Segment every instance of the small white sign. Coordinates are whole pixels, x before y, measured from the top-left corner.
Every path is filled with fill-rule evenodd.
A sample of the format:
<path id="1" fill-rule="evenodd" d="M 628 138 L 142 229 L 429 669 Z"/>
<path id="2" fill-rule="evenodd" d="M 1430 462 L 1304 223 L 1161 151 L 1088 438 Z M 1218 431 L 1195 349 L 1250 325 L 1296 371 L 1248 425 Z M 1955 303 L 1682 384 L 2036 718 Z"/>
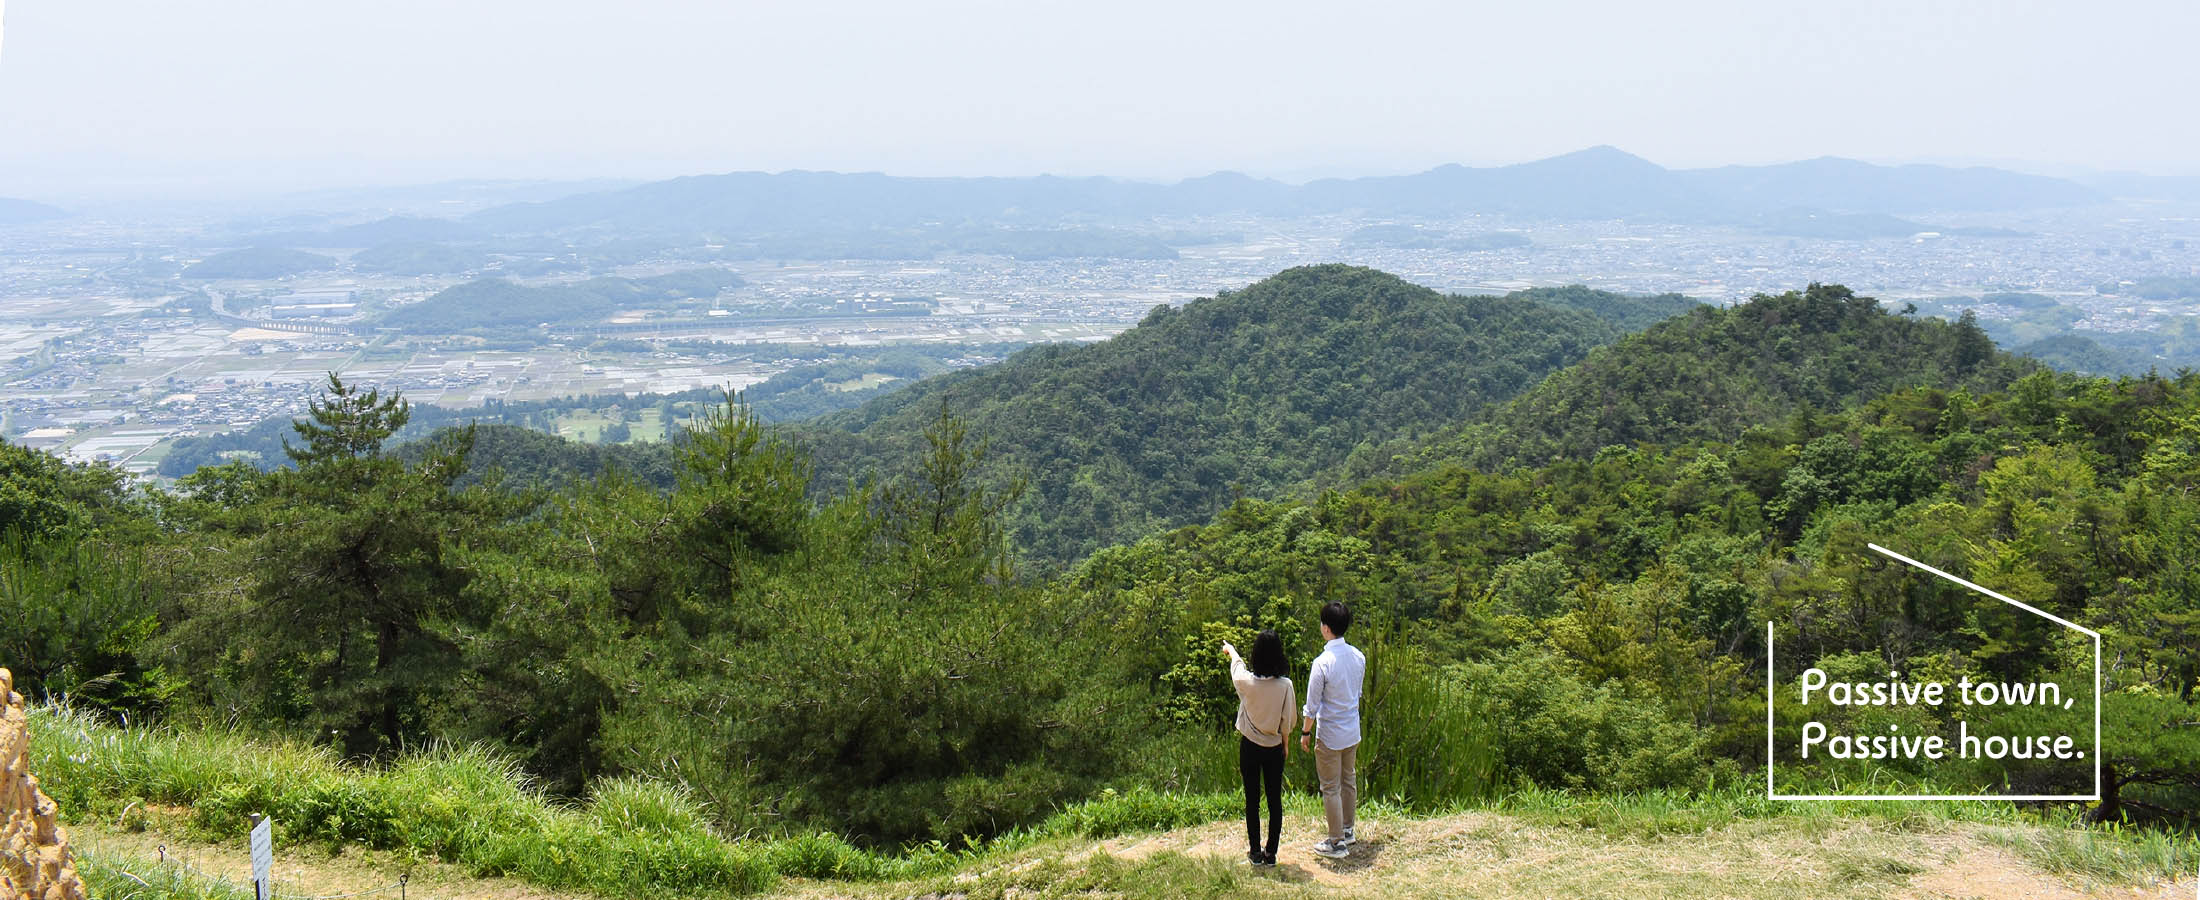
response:
<path id="1" fill-rule="evenodd" d="M 263 900 L 272 896 L 269 880 L 272 862 L 271 819 L 261 818 L 250 833 L 250 850 L 253 875 L 257 896 Z"/>

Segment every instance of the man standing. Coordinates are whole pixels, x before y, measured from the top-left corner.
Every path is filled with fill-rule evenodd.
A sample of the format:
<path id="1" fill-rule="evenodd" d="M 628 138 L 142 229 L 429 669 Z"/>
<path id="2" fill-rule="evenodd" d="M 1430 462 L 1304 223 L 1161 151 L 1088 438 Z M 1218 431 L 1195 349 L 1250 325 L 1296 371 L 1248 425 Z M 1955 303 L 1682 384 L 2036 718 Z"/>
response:
<path id="1" fill-rule="evenodd" d="M 1302 748 L 1312 744 L 1329 835 L 1313 847 L 1314 852 L 1327 858 L 1344 858 L 1356 838 L 1356 751 L 1361 739 L 1359 710 L 1365 666 L 1364 654 L 1343 640 L 1353 620 L 1350 611 L 1342 602 L 1330 602 L 1320 610 L 1320 630 L 1326 646 L 1312 664 L 1302 716 Z"/>

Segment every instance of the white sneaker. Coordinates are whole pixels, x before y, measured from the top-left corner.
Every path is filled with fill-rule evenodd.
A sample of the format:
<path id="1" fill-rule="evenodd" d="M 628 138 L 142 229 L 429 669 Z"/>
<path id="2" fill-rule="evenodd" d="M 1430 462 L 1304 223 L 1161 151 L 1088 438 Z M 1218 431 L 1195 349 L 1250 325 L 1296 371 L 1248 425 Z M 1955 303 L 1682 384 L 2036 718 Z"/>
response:
<path id="1" fill-rule="evenodd" d="M 1347 845 L 1340 839 L 1325 839 L 1312 846 L 1312 853 L 1328 858 L 1337 859 L 1345 858 L 1348 854 Z"/>
<path id="2" fill-rule="evenodd" d="M 1348 848 L 1356 843 L 1355 826 L 1345 826 L 1339 846 Z"/>

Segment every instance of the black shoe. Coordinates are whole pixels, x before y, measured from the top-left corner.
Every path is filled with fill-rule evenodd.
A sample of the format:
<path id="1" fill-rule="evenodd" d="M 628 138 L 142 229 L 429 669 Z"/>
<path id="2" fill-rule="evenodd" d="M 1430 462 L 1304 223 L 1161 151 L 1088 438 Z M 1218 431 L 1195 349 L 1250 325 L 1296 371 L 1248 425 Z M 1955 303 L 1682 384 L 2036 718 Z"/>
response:
<path id="1" fill-rule="evenodd" d="M 1248 851 L 1248 858 L 1250 865 L 1257 868 L 1261 867 L 1272 866 L 1274 861 L 1259 851 Z"/>

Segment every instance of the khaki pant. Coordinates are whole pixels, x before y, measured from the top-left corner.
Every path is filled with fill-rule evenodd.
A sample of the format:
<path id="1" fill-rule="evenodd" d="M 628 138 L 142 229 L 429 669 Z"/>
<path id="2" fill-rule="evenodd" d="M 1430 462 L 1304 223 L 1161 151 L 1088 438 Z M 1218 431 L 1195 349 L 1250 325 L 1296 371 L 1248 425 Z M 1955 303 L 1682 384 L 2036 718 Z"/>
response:
<path id="1" fill-rule="evenodd" d="M 1343 838 L 1344 829 L 1356 825 L 1357 790 L 1356 785 L 1356 752 L 1359 744 L 1339 750 L 1329 748 L 1317 738 L 1314 748 L 1317 773 L 1329 837 L 1333 839 Z"/>

